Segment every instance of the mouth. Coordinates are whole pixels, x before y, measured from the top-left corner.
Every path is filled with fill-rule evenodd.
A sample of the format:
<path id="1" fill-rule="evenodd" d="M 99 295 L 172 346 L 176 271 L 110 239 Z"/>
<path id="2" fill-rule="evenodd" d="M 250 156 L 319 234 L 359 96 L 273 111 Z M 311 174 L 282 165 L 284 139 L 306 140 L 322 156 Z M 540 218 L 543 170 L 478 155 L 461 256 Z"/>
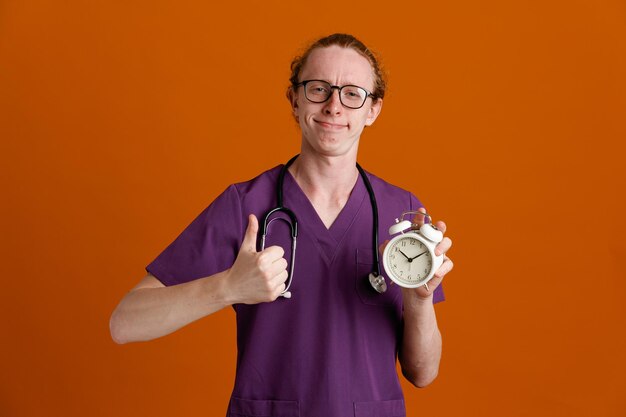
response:
<path id="1" fill-rule="evenodd" d="M 333 123 L 314 119 L 315 123 L 326 129 L 335 130 L 346 128 L 348 126 L 345 124 Z"/>

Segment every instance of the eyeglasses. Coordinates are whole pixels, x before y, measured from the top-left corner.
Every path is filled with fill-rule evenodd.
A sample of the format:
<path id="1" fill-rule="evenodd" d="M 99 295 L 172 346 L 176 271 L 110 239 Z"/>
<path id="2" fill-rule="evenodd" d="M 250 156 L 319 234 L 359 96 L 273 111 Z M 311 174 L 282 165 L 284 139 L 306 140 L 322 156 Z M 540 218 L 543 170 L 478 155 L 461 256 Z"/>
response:
<path id="1" fill-rule="evenodd" d="M 339 91 L 339 98 L 342 105 L 351 109 L 358 109 L 362 107 L 368 97 L 375 97 L 372 93 L 361 87 L 353 85 L 336 86 L 322 80 L 305 80 L 295 85 L 296 88 L 300 86 L 304 86 L 305 97 L 310 101 L 314 103 L 322 103 L 327 101 L 331 96 L 335 88 Z"/>

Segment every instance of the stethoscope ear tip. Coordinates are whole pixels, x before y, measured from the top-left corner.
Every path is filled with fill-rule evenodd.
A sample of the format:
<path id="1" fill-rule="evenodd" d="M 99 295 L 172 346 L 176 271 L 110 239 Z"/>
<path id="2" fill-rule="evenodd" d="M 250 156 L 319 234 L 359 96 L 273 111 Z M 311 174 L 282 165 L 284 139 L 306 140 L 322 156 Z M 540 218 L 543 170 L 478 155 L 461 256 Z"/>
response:
<path id="1" fill-rule="evenodd" d="M 287 299 L 290 299 L 292 294 L 291 293 L 290 291 L 287 291 L 283 293 L 282 292 L 281 296 Z"/>

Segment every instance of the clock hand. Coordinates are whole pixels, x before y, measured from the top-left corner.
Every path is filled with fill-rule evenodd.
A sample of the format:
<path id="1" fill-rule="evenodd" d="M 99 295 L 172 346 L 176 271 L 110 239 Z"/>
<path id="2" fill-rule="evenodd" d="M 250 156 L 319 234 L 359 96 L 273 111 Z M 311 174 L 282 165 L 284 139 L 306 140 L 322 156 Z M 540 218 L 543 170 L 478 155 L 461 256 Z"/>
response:
<path id="1" fill-rule="evenodd" d="M 424 252 L 423 252 L 414 257 L 409 259 L 411 261 L 428 252 L 426 251 Z"/>
<path id="2" fill-rule="evenodd" d="M 398 250 L 409 262 L 413 259 L 410 258 L 403 252 L 399 249 Z"/>

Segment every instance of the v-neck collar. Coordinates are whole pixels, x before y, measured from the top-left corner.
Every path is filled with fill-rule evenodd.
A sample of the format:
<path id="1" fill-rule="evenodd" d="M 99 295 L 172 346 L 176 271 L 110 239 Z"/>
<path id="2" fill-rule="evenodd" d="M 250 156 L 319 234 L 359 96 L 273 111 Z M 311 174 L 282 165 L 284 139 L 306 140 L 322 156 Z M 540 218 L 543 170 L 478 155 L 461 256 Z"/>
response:
<path id="1" fill-rule="evenodd" d="M 354 222 L 367 194 L 366 189 L 360 174 L 355 184 L 346 203 L 331 226 L 327 229 L 314 207 L 289 171 L 286 172 L 284 186 L 285 190 L 284 194 L 285 206 L 291 209 L 295 212 L 299 225 L 299 230 L 303 233 L 311 233 L 312 240 L 317 244 L 324 259 L 328 265 L 332 264 L 338 248 L 346 234 Z"/>

